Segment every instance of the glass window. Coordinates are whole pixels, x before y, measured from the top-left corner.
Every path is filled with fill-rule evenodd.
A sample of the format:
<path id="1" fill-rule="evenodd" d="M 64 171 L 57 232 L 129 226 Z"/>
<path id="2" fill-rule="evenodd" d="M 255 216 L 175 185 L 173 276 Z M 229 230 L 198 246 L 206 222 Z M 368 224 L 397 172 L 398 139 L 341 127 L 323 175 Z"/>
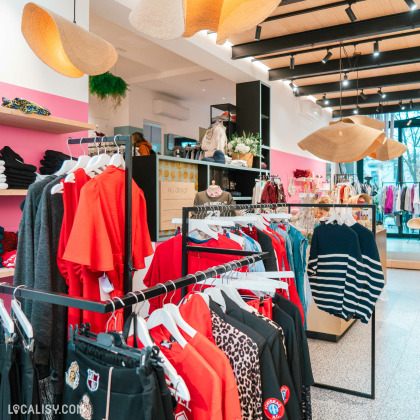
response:
<path id="1" fill-rule="evenodd" d="M 161 153 L 162 145 L 162 127 L 161 125 L 144 121 L 143 126 L 143 132 L 144 138 L 152 144 L 152 149 L 157 153 Z"/>

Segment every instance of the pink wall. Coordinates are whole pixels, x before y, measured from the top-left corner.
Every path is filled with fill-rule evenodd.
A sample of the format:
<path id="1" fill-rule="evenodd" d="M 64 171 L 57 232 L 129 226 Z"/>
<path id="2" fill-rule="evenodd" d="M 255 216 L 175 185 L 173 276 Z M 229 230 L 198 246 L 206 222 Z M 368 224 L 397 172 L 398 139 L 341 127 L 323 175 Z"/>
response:
<path id="1" fill-rule="evenodd" d="M 7 145 L 11 147 L 15 152 L 22 156 L 25 162 L 40 167 L 40 161 L 44 154 L 45 150 L 50 149 L 59 151 L 69 154 L 66 143 L 68 136 L 77 137 L 87 136 L 87 132 L 83 132 L 60 135 L 4 126 L 0 126 L 0 149 Z M 21 87 L 0 82 L 0 91 L 1 95 L 10 99 L 17 97 L 23 97 L 47 108 L 51 111 L 52 116 L 60 117 L 83 122 L 88 122 L 88 103 L 74 100 Z M 21 215 L 21 211 L 18 206 L 24 197 L 16 197 L 0 196 L 0 226 L 2 226 L 8 231 L 17 231 Z M 70 146 L 73 156 L 79 156 L 83 152 L 78 144 Z"/>
<path id="2" fill-rule="evenodd" d="M 291 197 L 288 192 L 289 179 L 293 176 L 293 172 L 297 169 L 308 169 L 312 171 L 314 175 L 322 175 L 325 182 L 326 176 L 326 163 L 321 161 L 292 154 L 271 149 L 271 173 L 274 174 L 279 175 L 282 181 L 286 194 L 286 198 L 288 202 L 299 202 L 299 192 L 303 192 L 303 182 L 299 183 L 295 181 L 296 193 Z"/>

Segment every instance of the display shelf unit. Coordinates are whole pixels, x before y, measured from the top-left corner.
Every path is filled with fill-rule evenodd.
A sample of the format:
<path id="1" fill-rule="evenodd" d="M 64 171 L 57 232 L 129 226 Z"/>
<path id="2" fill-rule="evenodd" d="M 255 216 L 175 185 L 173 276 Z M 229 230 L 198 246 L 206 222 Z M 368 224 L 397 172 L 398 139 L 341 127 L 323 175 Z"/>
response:
<path id="1" fill-rule="evenodd" d="M 214 112 L 214 111 L 229 112 L 229 118 L 228 120 L 223 122 L 226 128 L 226 135 L 228 139 L 230 139 L 233 133 L 237 132 L 237 126 L 236 121 L 232 121 L 231 119 L 231 115 L 234 114 L 236 115 L 237 111 L 236 106 L 232 104 L 228 103 L 227 104 L 223 104 L 211 105 L 210 108 L 210 124 L 214 123 L 213 122 L 213 117 L 219 116 Z"/>
<path id="2" fill-rule="evenodd" d="M 82 122 L 51 116 L 43 116 L 35 114 L 24 114 L 23 111 L 0 107 L 0 125 L 45 132 L 56 134 L 62 134 L 96 129 L 94 125 Z"/>
<path id="3" fill-rule="evenodd" d="M 0 269 L 0 279 L 3 278 L 12 277 L 14 274 L 15 269 L 12 268 L 2 267 Z"/>
<path id="4" fill-rule="evenodd" d="M 255 179 L 262 174 L 269 174 L 269 170 L 263 170 L 256 168 L 236 167 L 231 165 L 159 155 L 152 155 L 148 156 L 133 157 L 133 179 L 143 191 L 146 199 L 147 209 L 148 226 L 152 241 L 156 242 L 168 239 L 173 233 L 160 230 L 160 181 L 194 182 L 198 192 L 207 189 L 212 180 L 213 180 L 225 190 L 232 190 L 231 186 L 234 185 L 236 191 L 240 191 L 242 195 L 233 199 L 243 202 L 252 201 L 252 191 L 255 184 Z M 189 170 L 198 176 L 191 179 L 190 177 L 178 179 L 178 172 L 188 171 L 181 166 L 189 166 Z M 177 208 L 177 203 L 173 202 L 175 211 L 181 211 L 181 207 Z M 175 174 L 175 178 L 171 178 L 171 173 Z M 167 176 L 163 173 L 167 170 Z"/>
<path id="5" fill-rule="evenodd" d="M 270 168 L 270 152 L 271 148 L 270 129 L 270 118 L 271 114 L 270 95 L 270 87 L 261 81 L 251 81 L 253 82 L 240 83 L 236 85 L 237 121 L 237 133 L 244 133 L 242 132 L 259 134 L 262 140 L 261 149 L 263 158 L 263 162 L 267 164 L 267 168 Z"/>
<path id="6" fill-rule="evenodd" d="M 8 189 L 4 190 L 0 190 L 0 196 L 26 196 L 28 191 L 27 189 Z"/>

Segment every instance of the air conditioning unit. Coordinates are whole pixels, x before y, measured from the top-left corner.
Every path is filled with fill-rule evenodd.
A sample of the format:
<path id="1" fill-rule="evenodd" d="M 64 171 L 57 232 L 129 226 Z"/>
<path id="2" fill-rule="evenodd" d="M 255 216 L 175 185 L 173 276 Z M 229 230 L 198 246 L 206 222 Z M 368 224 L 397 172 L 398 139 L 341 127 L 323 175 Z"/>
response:
<path id="1" fill-rule="evenodd" d="M 190 115 L 190 110 L 177 104 L 161 100 L 153 100 L 153 113 L 159 115 L 174 119 L 181 120 L 188 120 Z"/>
<path id="2" fill-rule="evenodd" d="M 313 120 L 320 119 L 322 116 L 322 111 L 323 113 L 322 107 L 317 104 L 311 100 L 309 99 L 303 98 L 299 98 L 298 103 L 298 113 L 303 117 L 309 120 Z"/>

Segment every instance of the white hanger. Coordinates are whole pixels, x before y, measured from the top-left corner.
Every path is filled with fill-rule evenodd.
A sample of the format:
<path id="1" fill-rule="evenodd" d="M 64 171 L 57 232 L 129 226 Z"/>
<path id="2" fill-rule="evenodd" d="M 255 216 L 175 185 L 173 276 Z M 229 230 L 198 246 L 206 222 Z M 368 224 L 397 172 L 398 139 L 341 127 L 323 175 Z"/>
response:
<path id="1" fill-rule="evenodd" d="M 27 287 L 23 285 L 21 285 L 16 287 L 13 293 L 13 298 L 11 302 L 11 312 L 12 318 L 19 322 L 20 325 L 23 329 L 30 343 L 27 343 L 27 347 L 30 347 L 33 343 L 32 338 L 33 340 L 33 330 L 32 326 L 24 313 L 21 308 L 20 304 L 17 300 L 15 296 L 16 291 L 18 288 Z"/>
<path id="2" fill-rule="evenodd" d="M 340 216 L 336 211 L 334 205 L 333 206 L 333 213 L 326 223 L 326 224 L 330 224 L 336 221 L 339 225 L 342 225 L 343 223 L 343 221 Z"/>
<path id="3" fill-rule="evenodd" d="M 191 337 L 193 337 L 196 335 L 197 331 L 193 328 L 183 319 L 178 307 L 170 301 L 170 303 L 168 304 L 164 304 L 163 307 L 166 310 L 171 314 L 174 320 L 178 327 L 179 327 Z M 174 285 L 174 290 L 176 290 L 175 284 L 172 280 L 168 280 Z M 173 295 L 172 294 L 171 301 L 173 297 Z"/>
<path id="4" fill-rule="evenodd" d="M 342 217 L 342 221 L 348 226 L 352 226 L 356 224 L 357 223 L 355 219 L 353 217 L 350 212 L 345 211 L 343 216 Z"/>
<path id="5" fill-rule="evenodd" d="M 0 317 L 2 321 L 4 327 L 9 337 L 13 336 L 14 330 L 14 323 L 12 319 L 6 309 L 4 305 L 4 303 L 2 299 L 0 299 Z"/>
<path id="6" fill-rule="evenodd" d="M 154 311 L 150 316 L 147 321 L 147 326 L 149 330 L 150 330 L 158 326 L 163 325 L 169 332 L 176 341 L 184 348 L 187 344 L 187 342 L 182 335 L 179 330 L 171 314 L 165 309 L 161 308 Z M 158 283 L 163 287 L 164 287 L 167 294 L 167 289 L 162 283 Z"/>
<path id="7" fill-rule="evenodd" d="M 118 168 L 125 169 L 125 162 L 123 157 L 120 153 L 119 147 L 116 141 L 116 139 L 118 136 L 122 136 L 120 135 L 119 134 L 114 137 L 114 142 L 117 148 L 117 153 L 114 154 L 111 158 L 109 165 L 112 165 L 117 167 Z"/>
<path id="8" fill-rule="evenodd" d="M 174 388 L 175 393 L 181 398 L 186 401 L 190 401 L 190 394 L 187 386 L 181 376 L 179 376 L 176 370 L 163 353 L 159 350 L 158 356 L 162 361 L 162 366 L 166 375 L 171 382 Z M 156 346 L 149 332 L 147 324 L 144 318 L 143 319 L 137 311 L 137 326 L 136 333 L 142 344 L 146 347 L 151 347 Z M 132 292 L 127 293 L 132 295 L 138 300 L 137 295 Z M 140 293 L 144 296 L 143 292 L 139 291 L 136 293 Z"/>
<path id="9" fill-rule="evenodd" d="M 55 173 L 54 174 L 54 175 L 59 176 L 63 175 L 67 173 L 75 166 L 77 162 L 73 160 L 72 159 L 72 155 L 69 143 L 70 138 L 68 138 L 67 141 L 67 146 L 69 151 L 70 157 L 70 159 L 68 160 L 63 161 L 61 168 Z"/>
<path id="10" fill-rule="evenodd" d="M 212 238 L 216 240 L 218 240 L 218 233 L 209 228 L 209 224 L 203 219 L 190 219 L 189 222 L 189 233 L 195 230 L 199 230 L 200 232 L 204 233 Z"/>
<path id="11" fill-rule="evenodd" d="M 111 159 L 109 155 L 106 152 L 106 148 L 104 145 L 105 151 L 105 152 L 94 157 L 92 161 L 90 161 L 86 167 L 84 169 L 87 175 L 91 172 L 95 172 L 100 173 L 109 165 Z"/>
<path id="12" fill-rule="evenodd" d="M 80 147 L 82 148 L 83 152 L 83 154 L 79 156 L 78 160 L 76 164 L 69 172 L 69 174 L 73 173 L 74 172 L 78 169 L 82 169 L 85 168 L 90 160 L 90 156 L 86 155 L 86 152 L 82 145 L 83 138 L 81 138 L 80 141 Z M 67 182 L 69 182 L 68 181 L 64 181 Z M 66 179 L 67 180 L 67 176 Z"/>

